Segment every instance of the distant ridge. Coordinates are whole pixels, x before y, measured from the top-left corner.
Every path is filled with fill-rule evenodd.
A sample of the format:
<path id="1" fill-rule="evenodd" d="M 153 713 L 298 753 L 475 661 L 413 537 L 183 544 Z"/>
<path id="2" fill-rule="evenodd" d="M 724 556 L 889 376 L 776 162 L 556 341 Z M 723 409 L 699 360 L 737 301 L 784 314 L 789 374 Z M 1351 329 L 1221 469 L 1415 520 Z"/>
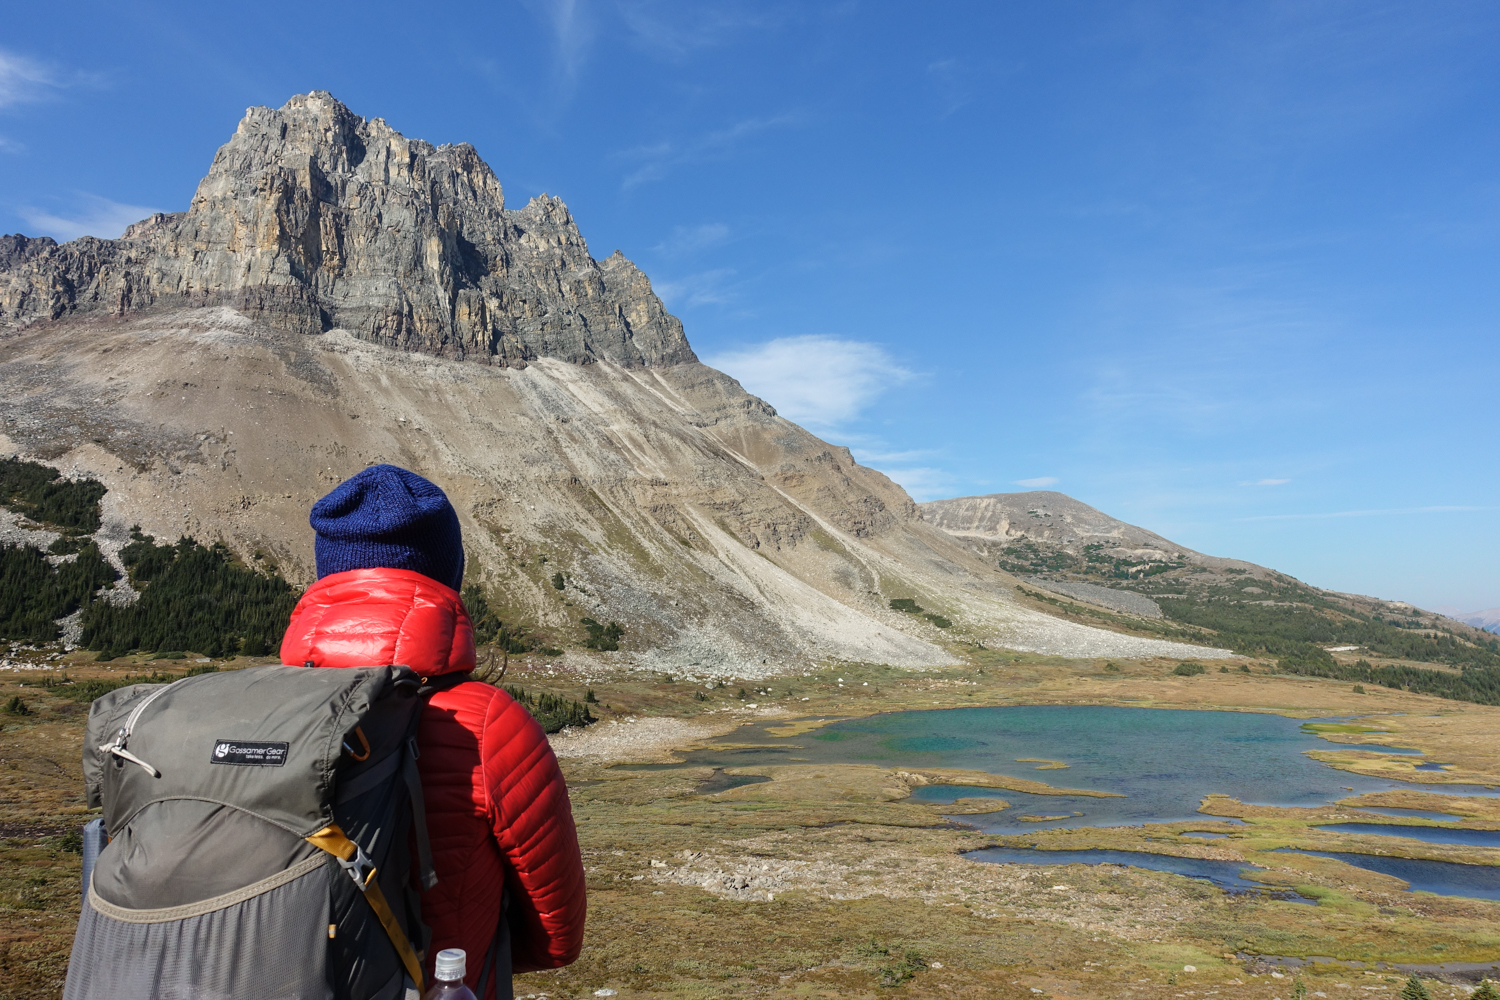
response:
<path id="1" fill-rule="evenodd" d="M 1440 607 L 1432 609 L 1452 619 L 1487 631 L 1500 633 L 1500 608 L 1493 608 L 1472 612 L 1462 612 L 1450 607 Z"/>
<path id="2" fill-rule="evenodd" d="M 1122 521 L 1065 494 L 1053 491 L 1026 491 L 940 500 L 919 504 L 924 519 L 956 537 L 985 542 L 1006 543 L 1020 538 L 1055 546 L 1069 552 L 1081 553 L 1089 546 L 1099 546 L 1118 557 L 1146 562 L 1175 562 L 1219 568 L 1232 567 L 1267 572 L 1247 562 L 1204 555 L 1143 528 Z"/>
<path id="3" fill-rule="evenodd" d="M 1001 570 L 1015 574 L 1038 588 L 1029 595 L 1087 620 L 1119 621 L 1121 615 L 1135 616 L 1142 631 L 1224 645 L 1241 654 L 1276 659 L 1278 669 L 1320 677 L 1404 687 L 1492 705 L 1500 698 L 1500 642 L 1478 627 L 1497 612 L 1479 612 L 1461 619 L 1424 611 L 1408 603 L 1324 590 L 1269 568 L 1244 561 L 1209 556 L 1122 521 L 1058 492 L 1039 491 L 956 498 L 920 504 L 922 516 Z M 1430 663 L 1459 669 L 1462 675 L 1431 669 Z"/>

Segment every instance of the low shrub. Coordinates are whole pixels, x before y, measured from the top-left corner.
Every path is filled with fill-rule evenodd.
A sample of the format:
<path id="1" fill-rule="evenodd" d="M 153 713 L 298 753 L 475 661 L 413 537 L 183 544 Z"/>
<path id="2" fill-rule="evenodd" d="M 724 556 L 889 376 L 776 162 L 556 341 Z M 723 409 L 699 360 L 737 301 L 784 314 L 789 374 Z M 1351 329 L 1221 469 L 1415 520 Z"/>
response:
<path id="1" fill-rule="evenodd" d="M 585 704 L 548 693 L 532 694 L 519 687 L 504 686 L 503 690 L 529 711 L 547 734 L 555 733 L 568 726 L 582 727 L 597 721 Z"/>
<path id="2" fill-rule="evenodd" d="M 856 954 L 874 960 L 876 967 L 875 971 L 882 987 L 896 987 L 912 979 L 916 973 L 929 967 L 926 960 L 916 949 L 908 948 L 897 954 L 896 950 L 872 937 L 869 942 L 856 948 Z"/>
<path id="3" fill-rule="evenodd" d="M 603 651 L 617 651 L 619 647 L 619 641 L 625 632 L 624 627 L 612 621 L 605 625 L 589 617 L 579 619 L 587 631 L 588 637 L 584 644 L 585 648 Z"/>

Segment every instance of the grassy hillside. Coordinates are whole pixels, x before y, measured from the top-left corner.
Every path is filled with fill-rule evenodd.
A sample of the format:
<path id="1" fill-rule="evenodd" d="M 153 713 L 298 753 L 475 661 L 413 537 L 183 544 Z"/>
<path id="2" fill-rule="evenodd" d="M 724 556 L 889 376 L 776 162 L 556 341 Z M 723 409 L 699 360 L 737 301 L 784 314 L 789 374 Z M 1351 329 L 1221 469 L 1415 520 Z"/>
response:
<path id="1" fill-rule="evenodd" d="M 1167 556 L 1145 558 L 1093 543 L 1074 550 L 1042 540 L 1022 538 L 1006 544 L 991 543 L 983 547 L 998 567 L 1019 575 L 1079 581 L 1142 594 L 1155 600 L 1167 621 L 1199 630 L 1198 638 L 1246 655 L 1276 660 L 1281 671 L 1374 684 L 1486 704 L 1500 704 L 1500 638 L 1410 606 L 1324 591 L 1277 572 L 1263 569 L 1223 568 Z M 1357 647 L 1338 656 L 1328 647 Z"/>

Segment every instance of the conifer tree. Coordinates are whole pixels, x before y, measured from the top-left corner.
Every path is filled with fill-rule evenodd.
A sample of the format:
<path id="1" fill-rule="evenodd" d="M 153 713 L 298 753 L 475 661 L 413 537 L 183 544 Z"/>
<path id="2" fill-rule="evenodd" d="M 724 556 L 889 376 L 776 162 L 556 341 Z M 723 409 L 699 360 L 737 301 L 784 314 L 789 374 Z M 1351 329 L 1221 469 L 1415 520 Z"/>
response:
<path id="1" fill-rule="evenodd" d="M 1407 981 L 1403 986 L 1399 994 L 1401 1000 L 1434 1000 L 1433 995 L 1421 981 L 1417 973 L 1412 973 Z"/>
<path id="2" fill-rule="evenodd" d="M 258 572 L 237 563 L 229 549 L 219 542 L 208 548 L 185 536 L 175 545 L 160 545 L 137 529 L 132 534 L 134 541 L 121 550 L 121 557 L 142 597 L 132 605 L 118 607 L 101 601 L 90 605 L 83 618 L 82 644 L 89 649 L 116 654 L 135 649 L 146 651 L 194 651 L 206 656 L 267 655 L 281 640 L 297 597 L 283 578 Z"/>

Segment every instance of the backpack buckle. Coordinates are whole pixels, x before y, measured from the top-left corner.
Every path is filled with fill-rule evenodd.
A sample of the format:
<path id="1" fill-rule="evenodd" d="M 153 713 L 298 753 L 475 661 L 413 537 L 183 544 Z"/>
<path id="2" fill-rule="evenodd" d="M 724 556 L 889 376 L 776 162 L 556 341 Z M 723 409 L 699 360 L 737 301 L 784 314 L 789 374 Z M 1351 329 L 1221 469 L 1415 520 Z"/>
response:
<path id="1" fill-rule="evenodd" d="M 348 860 L 335 856 L 335 860 L 349 875 L 361 892 L 365 892 L 374 876 L 375 868 L 373 862 L 360 846 L 356 843 L 354 856 Z"/>

